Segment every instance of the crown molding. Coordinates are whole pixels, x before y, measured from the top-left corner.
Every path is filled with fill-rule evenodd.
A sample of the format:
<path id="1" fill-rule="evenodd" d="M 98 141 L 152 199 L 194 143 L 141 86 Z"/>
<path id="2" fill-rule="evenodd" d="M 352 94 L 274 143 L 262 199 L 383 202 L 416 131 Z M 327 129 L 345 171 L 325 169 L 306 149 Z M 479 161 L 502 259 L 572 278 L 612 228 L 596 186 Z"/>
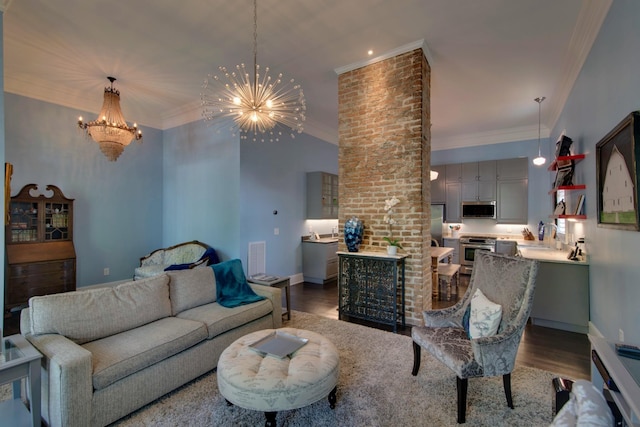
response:
<path id="1" fill-rule="evenodd" d="M 538 125 L 533 125 L 507 129 L 458 135 L 447 137 L 432 137 L 431 146 L 431 151 L 436 151 L 479 146 L 503 143 L 538 139 Z M 550 129 L 541 125 L 540 132 L 541 138 L 548 138 L 550 133 Z"/>
<path id="2" fill-rule="evenodd" d="M 433 66 L 433 59 L 430 51 L 423 38 L 422 39 L 409 43 L 386 52 L 374 58 L 356 62 L 340 67 L 334 69 L 335 73 L 338 75 L 388 59 L 414 50 L 420 48 L 422 49 L 427 60 L 430 65 Z"/>

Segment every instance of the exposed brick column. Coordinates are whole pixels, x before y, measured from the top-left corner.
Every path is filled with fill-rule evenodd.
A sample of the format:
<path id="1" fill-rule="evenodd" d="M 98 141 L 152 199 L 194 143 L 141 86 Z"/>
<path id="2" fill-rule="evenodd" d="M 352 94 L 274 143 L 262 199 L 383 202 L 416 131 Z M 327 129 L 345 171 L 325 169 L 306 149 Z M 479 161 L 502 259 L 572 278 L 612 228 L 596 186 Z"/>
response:
<path id="1" fill-rule="evenodd" d="M 341 74 L 339 80 L 339 223 L 342 230 L 347 219 L 355 215 L 363 221 L 365 230 L 361 251 L 385 251 L 386 243 L 382 238 L 389 235 L 389 226 L 383 222 L 385 200 L 395 195 L 402 201 L 394 208 L 394 216 L 399 223 L 393 226 L 393 237 L 399 239 L 409 257 L 406 266 L 406 317 L 409 324 L 421 324 L 421 310 L 431 308 L 430 211 L 430 67 L 421 48 Z M 340 241 L 340 250 L 346 250 L 346 246 Z"/>

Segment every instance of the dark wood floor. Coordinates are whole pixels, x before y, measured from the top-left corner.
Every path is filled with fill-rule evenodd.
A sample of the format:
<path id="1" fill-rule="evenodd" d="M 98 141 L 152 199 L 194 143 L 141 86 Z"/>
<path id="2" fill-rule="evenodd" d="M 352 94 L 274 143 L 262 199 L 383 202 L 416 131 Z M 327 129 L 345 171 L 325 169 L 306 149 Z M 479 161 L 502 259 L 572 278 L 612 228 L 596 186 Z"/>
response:
<path id="1" fill-rule="evenodd" d="M 527 366 L 549 371 L 570 379 L 590 379 L 590 345 L 586 335 L 528 324 L 526 328 L 520 345 L 516 363 Z M 293 310 L 301 311 L 315 314 L 334 319 L 338 319 L 337 303 L 338 299 L 338 289 L 335 281 L 322 285 L 306 283 L 291 286 L 291 305 Z M 433 308 L 442 308 L 455 304 L 455 297 L 450 301 L 433 301 Z M 459 292 L 461 296 L 466 289 L 463 276 Z M 398 332 L 410 336 L 410 325 Z M 381 329 L 390 330 L 389 326 L 381 325 Z M 377 326 L 370 323 L 364 323 L 370 326 Z"/>

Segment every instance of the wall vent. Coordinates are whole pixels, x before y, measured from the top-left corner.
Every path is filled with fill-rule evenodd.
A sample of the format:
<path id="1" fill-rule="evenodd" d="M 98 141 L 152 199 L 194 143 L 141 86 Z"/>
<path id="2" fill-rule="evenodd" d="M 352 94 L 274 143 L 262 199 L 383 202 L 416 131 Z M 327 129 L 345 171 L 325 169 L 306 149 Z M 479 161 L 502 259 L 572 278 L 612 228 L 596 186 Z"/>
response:
<path id="1" fill-rule="evenodd" d="M 262 274 L 266 273 L 266 241 L 259 241 L 257 242 L 249 242 L 248 253 L 248 276 L 250 277 L 257 274 Z"/>

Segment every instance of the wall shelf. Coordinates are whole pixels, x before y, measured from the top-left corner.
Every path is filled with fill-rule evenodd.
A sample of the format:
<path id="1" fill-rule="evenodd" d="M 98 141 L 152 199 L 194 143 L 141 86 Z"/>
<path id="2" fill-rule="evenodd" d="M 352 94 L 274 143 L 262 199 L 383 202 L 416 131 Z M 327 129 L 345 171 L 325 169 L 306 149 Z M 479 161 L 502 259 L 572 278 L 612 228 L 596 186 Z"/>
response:
<path id="1" fill-rule="evenodd" d="M 559 219 L 571 219 L 582 220 L 587 219 L 587 216 L 585 215 L 577 215 L 564 214 L 560 215 L 551 215 L 550 218 Z"/>
<path id="2" fill-rule="evenodd" d="M 586 185 L 584 184 L 577 184 L 579 185 L 561 186 L 560 186 L 551 190 L 550 190 L 548 194 L 553 194 L 560 190 L 570 191 L 575 190 L 582 190 L 586 189 Z"/>
<path id="3" fill-rule="evenodd" d="M 555 159 L 550 165 L 548 168 L 549 171 L 556 171 L 559 162 L 572 161 L 572 160 L 578 162 L 584 159 L 587 156 L 584 154 L 576 154 L 574 155 L 564 156 L 560 156 Z"/>

